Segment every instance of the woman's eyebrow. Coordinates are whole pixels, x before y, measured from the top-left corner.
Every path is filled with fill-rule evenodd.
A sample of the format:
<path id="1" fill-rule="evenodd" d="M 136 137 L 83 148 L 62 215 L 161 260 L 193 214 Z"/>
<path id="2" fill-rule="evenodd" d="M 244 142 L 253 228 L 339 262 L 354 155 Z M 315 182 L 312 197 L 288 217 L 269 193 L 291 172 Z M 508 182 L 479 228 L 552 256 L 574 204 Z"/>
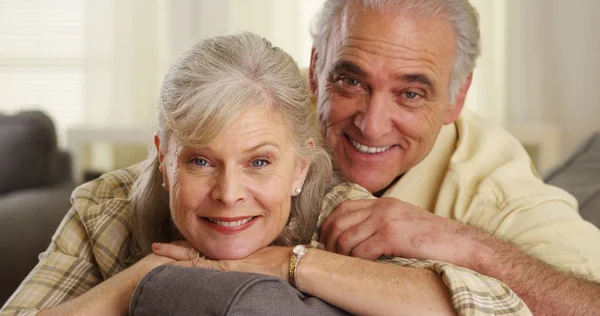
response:
<path id="1" fill-rule="evenodd" d="M 264 147 L 270 146 L 274 147 L 278 150 L 281 150 L 281 148 L 279 144 L 275 142 L 271 141 L 265 141 L 248 148 L 243 151 L 247 153 L 249 152 L 253 152 L 258 150 Z"/>

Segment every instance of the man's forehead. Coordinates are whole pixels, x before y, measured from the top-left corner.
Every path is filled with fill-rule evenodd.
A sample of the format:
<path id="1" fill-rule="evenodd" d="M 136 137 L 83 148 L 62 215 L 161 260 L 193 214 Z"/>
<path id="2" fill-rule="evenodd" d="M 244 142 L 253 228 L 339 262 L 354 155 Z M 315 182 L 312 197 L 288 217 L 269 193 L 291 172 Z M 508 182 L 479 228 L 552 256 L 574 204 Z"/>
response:
<path id="1" fill-rule="evenodd" d="M 396 57 L 410 62 L 419 60 L 420 64 L 431 71 L 442 73 L 450 72 L 453 64 L 456 51 L 456 35 L 452 26 L 443 16 L 425 17 L 414 15 L 410 15 L 405 11 L 380 11 L 362 8 L 361 4 L 349 4 L 335 22 L 338 26 L 333 28 L 336 34 L 332 34 L 335 39 L 330 48 L 328 54 L 329 65 L 328 70 L 332 71 L 336 64 L 352 55 L 369 63 L 369 53 L 389 58 L 392 62 Z"/>
<path id="2" fill-rule="evenodd" d="M 439 13 L 434 16 L 426 16 L 418 15 L 412 11 L 397 9 L 387 10 L 369 9 L 363 8 L 361 4 L 351 0 L 342 11 L 342 13 L 337 22 L 337 34 L 338 43 L 342 43 L 347 38 L 368 36 L 369 37 L 379 37 L 382 42 L 392 44 L 400 41 L 406 45 L 417 46 L 427 45 L 433 48 L 453 48 L 455 44 L 456 33 L 453 27 L 447 20 L 443 14 Z"/>

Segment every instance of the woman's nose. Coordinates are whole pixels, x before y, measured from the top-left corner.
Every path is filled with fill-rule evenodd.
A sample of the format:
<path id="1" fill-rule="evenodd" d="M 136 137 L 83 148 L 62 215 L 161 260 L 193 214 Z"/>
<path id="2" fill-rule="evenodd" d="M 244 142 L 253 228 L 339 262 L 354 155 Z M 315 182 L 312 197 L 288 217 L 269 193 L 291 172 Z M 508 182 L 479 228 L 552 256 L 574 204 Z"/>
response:
<path id="1" fill-rule="evenodd" d="M 216 182 L 211 194 L 213 199 L 220 201 L 229 207 L 241 204 L 246 198 L 246 187 L 243 180 L 243 175 L 235 170 L 235 168 L 224 168 L 223 170 L 219 171 L 216 177 Z"/>

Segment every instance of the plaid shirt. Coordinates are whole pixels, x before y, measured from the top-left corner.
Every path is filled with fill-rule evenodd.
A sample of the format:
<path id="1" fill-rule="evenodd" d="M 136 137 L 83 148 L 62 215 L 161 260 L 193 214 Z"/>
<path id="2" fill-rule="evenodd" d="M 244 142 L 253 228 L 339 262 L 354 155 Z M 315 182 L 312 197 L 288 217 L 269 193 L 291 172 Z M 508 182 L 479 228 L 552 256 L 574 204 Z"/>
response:
<path id="1" fill-rule="evenodd" d="M 50 308 L 82 294 L 125 268 L 118 258 L 127 249 L 130 232 L 126 217 L 131 213 L 128 198 L 129 192 L 139 170 L 134 166 L 105 174 L 100 178 L 77 188 L 72 195 L 73 206 L 63 220 L 54 236 L 48 249 L 40 255 L 39 262 L 2 309 L 0 315 L 35 315 L 39 310 Z M 416 267 L 430 269 L 438 273 L 448 287 L 451 294 L 453 304 L 459 315 L 491 315 L 500 314 L 531 315 L 525 304 L 503 283 L 469 270 L 441 262 L 393 257 L 382 257 L 379 261 L 410 267 Z M 325 198 L 319 220 L 319 228 L 323 221 L 342 201 L 350 199 L 373 198 L 366 190 L 354 185 L 343 184 L 333 188 Z M 318 246 L 318 230 L 313 237 L 313 245 Z"/>

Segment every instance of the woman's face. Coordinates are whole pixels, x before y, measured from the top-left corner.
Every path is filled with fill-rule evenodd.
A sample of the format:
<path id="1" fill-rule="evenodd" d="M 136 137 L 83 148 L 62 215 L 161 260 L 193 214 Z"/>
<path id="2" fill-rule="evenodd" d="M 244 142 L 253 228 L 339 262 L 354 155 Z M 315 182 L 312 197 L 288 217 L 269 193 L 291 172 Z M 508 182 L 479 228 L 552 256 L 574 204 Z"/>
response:
<path id="1" fill-rule="evenodd" d="M 297 188 L 301 188 L 309 165 L 298 160 L 291 136 L 284 124 L 283 116 L 278 112 L 261 105 L 246 108 L 227 129 L 223 130 L 207 147 L 197 148 L 177 145 L 174 140 L 169 146 L 169 151 L 161 161 L 170 196 L 171 214 L 175 224 L 186 239 L 208 258 L 217 259 L 234 259 L 243 258 L 268 245 L 279 235 L 290 217 L 291 199 Z"/>

